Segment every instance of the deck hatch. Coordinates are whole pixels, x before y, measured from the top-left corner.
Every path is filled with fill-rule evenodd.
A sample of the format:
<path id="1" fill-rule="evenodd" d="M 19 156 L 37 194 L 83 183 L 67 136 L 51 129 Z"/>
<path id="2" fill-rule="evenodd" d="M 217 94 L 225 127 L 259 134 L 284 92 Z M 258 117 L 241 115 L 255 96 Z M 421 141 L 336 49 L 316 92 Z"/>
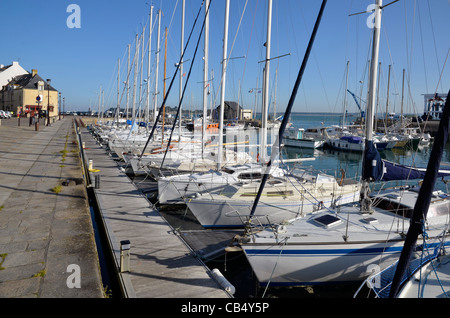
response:
<path id="1" fill-rule="evenodd" d="M 340 224 L 342 221 L 341 219 L 337 217 L 332 215 L 327 214 L 313 219 L 313 221 L 322 226 L 329 228 L 336 225 Z"/>

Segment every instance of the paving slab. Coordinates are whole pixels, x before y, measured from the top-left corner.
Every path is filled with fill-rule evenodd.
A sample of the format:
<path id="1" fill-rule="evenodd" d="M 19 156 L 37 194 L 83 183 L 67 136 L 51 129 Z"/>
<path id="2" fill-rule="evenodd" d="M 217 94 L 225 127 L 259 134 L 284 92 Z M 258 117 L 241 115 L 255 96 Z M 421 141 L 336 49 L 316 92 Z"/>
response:
<path id="1" fill-rule="evenodd" d="M 17 118 L 2 120 L 0 129 L 0 298 L 104 298 L 103 288 L 85 184 L 62 185 L 68 178 L 83 178 L 72 116 L 54 122 L 50 126 L 40 125 L 38 132 L 22 119 L 19 127 Z M 79 289 L 67 282 L 77 274 L 81 283 Z M 74 265 L 79 267 L 79 272 L 72 269 Z"/>

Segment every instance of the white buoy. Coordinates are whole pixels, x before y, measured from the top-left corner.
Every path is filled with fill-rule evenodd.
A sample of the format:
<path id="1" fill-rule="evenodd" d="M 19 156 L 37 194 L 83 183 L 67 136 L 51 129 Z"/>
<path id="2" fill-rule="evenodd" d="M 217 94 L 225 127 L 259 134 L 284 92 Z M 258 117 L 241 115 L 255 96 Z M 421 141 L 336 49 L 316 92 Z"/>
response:
<path id="1" fill-rule="evenodd" d="M 235 287 L 227 280 L 217 268 L 216 268 L 212 270 L 212 274 L 214 277 L 225 290 L 232 295 L 234 295 L 235 291 Z"/>

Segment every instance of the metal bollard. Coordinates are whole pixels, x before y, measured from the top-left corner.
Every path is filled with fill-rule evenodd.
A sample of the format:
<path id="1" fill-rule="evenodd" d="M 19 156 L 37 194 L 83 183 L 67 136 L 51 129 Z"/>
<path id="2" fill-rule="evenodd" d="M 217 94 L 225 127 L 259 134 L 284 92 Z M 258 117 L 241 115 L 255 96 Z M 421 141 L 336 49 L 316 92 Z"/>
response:
<path id="1" fill-rule="evenodd" d="M 39 131 L 39 124 L 37 121 L 35 124 L 35 131 Z"/>
<path id="2" fill-rule="evenodd" d="M 88 169 L 91 170 L 93 169 L 93 160 L 89 160 L 88 165 Z"/>
<path id="3" fill-rule="evenodd" d="M 100 189 L 100 175 L 95 175 L 95 189 Z"/>
<path id="4" fill-rule="evenodd" d="M 130 270 L 130 241 L 128 240 L 122 240 L 124 241 L 120 241 L 120 272 L 129 272 Z"/>

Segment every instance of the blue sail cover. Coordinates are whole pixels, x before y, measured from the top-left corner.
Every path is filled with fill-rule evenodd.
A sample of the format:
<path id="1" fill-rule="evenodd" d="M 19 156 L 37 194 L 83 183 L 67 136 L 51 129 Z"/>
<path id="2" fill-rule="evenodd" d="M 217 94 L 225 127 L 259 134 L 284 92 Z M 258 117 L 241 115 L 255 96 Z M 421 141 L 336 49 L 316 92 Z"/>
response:
<path id="1" fill-rule="evenodd" d="M 364 155 L 363 162 L 363 172 L 362 176 L 363 180 L 367 180 L 380 181 L 383 175 L 383 163 L 380 155 L 374 144 L 372 140 L 366 140 Z"/>
<path id="2" fill-rule="evenodd" d="M 404 180 L 423 179 L 425 176 L 426 168 L 417 168 L 396 164 L 388 161 L 382 160 L 384 168 L 383 173 L 381 180 L 385 181 L 400 180 Z M 437 177 L 443 177 L 450 176 L 450 170 L 439 170 L 437 173 Z"/>
<path id="3" fill-rule="evenodd" d="M 363 143 L 363 138 L 362 138 L 358 136 L 343 136 L 339 139 L 346 141 L 350 143 L 356 144 L 360 144 Z"/>

